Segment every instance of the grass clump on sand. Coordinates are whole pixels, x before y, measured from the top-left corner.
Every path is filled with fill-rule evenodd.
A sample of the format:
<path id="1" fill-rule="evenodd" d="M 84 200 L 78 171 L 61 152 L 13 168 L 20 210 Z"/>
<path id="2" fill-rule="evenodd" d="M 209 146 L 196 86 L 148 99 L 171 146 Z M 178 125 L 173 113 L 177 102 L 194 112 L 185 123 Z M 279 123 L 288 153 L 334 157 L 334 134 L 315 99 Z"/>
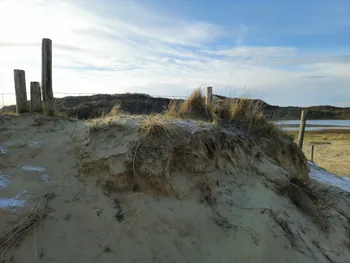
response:
<path id="1" fill-rule="evenodd" d="M 108 116 L 119 116 L 121 113 L 121 105 L 122 104 L 118 103 L 114 105 L 111 109 L 107 115 Z"/>
<path id="2" fill-rule="evenodd" d="M 108 109 L 105 109 L 102 114 L 102 117 L 90 120 L 87 125 L 89 129 L 90 134 L 96 133 L 100 131 L 100 130 L 109 126 L 112 124 L 114 119 L 119 118 L 122 114 L 121 108 L 121 104 L 117 103 L 108 111 Z"/>
<path id="3" fill-rule="evenodd" d="M 197 119 L 210 122 L 215 122 L 224 127 L 229 128 L 231 125 L 238 129 L 251 134 L 257 137 L 271 137 L 287 139 L 291 141 L 294 139 L 292 135 L 282 130 L 272 122 L 266 119 L 263 113 L 262 103 L 247 98 L 231 99 L 225 99 L 211 105 L 206 105 L 204 97 L 200 89 L 196 89 L 185 101 L 181 103 L 173 101 L 169 104 L 167 114 L 172 117 L 184 119 Z"/>
<path id="4" fill-rule="evenodd" d="M 147 135 L 152 136 L 158 137 L 163 136 L 170 133 L 172 131 L 169 128 L 170 123 L 169 122 L 163 115 L 151 115 L 145 119 L 140 128 L 140 131 L 147 134 Z"/>
<path id="5" fill-rule="evenodd" d="M 263 113 L 262 104 L 253 100 L 246 98 L 240 98 L 238 99 L 225 99 L 222 103 L 215 106 L 214 108 L 214 112 L 217 117 L 224 125 L 231 124 L 240 129 L 258 136 L 267 137 L 279 137 L 286 138 L 293 141 L 293 137 L 289 133 L 285 132 L 277 126 L 272 122 L 266 119 Z"/>
<path id="6" fill-rule="evenodd" d="M 205 101 L 205 97 L 204 97 L 200 88 L 196 88 L 192 93 L 186 100 L 181 103 L 172 102 L 169 104 L 168 113 L 171 116 L 186 119 L 198 119 L 207 121 L 212 122 L 215 118 L 211 105 L 206 105 Z"/>
<path id="7" fill-rule="evenodd" d="M 177 105 L 175 101 L 169 105 L 168 115 L 179 118 L 188 119 L 188 118 L 217 123 L 217 128 L 233 132 L 239 131 L 247 135 L 264 149 L 265 153 L 276 161 L 280 165 L 287 167 L 289 172 L 297 174 L 297 178 L 305 179 L 308 172 L 307 160 L 302 152 L 293 141 L 294 139 L 293 135 L 283 130 L 265 117 L 263 113 L 262 103 L 258 101 L 246 98 L 232 99 L 226 99 L 214 101 L 212 105 L 207 106 L 200 89 L 196 89 L 187 100 Z"/>

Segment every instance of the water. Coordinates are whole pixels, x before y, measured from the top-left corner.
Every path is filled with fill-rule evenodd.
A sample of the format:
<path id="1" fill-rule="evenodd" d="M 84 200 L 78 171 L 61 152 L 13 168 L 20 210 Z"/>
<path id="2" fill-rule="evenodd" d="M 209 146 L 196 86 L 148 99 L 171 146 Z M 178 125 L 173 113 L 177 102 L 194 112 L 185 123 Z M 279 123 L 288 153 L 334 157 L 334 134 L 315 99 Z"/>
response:
<path id="1" fill-rule="evenodd" d="M 311 131 L 332 130 L 340 130 L 338 129 L 346 130 L 350 130 L 350 120 L 307 120 L 305 130 L 307 131 Z M 283 128 L 283 130 L 291 131 L 295 131 L 299 130 L 300 122 L 300 120 L 279 120 L 281 121 L 276 121 L 275 123 Z"/>
<path id="2" fill-rule="evenodd" d="M 332 127 L 328 126 L 326 127 L 305 127 L 305 131 L 314 131 L 331 130 L 340 130 L 338 129 L 345 130 L 350 130 L 350 127 Z M 299 127 L 283 127 L 282 125 L 282 129 L 286 131 L 298 131 L 299 129 Z"/>
<path id="3" fill-rule="evenodd" d="M 350 127 L 350 120 L 307 120 L 306 123 L 307 125 L 322 126 L 333 126 Z M 282 120 L 274 122 L 279 125 L 294 125 L 299 126 L 300 124 L 300 120 Z"/>

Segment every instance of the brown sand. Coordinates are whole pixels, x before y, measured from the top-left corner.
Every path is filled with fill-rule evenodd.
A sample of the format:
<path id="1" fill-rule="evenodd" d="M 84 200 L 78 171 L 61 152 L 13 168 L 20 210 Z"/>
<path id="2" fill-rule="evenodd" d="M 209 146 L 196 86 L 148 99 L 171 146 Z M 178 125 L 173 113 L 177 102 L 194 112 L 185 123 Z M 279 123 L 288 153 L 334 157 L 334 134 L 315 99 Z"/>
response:
<path id="1" fill-rule="evenodd" d="M 320 229 L 312 217 L 299 210 L 288 198 L 283 196 L 276 190 L 276 182 L 283 184 L 287 171 L 273 163 L 271 159 L 263 156 L 258 161 L 250 156 L 255 148 L 244 143 L 231 153 L 232 162 L 223 159 L 217 163 L 217 167 L 203 174 L 192 173 L 185 169 L 171 170 L 171 176 L 178 196 L 163 196 L 145 191 L 127 191 L 123 187 L 115 192 L 116 186 L 122 186 L 125 169 L 124 161 L 130 157 L 130 149 L 139 139 L 137 122 L 131 118 L 115 120 L 116 125 L 104 129 L 92 135 L 84 123 L 57 118 L 47 119 L 41 116 L 24 115 L 20 117 L 0 116 L 0 142 L 8 151 L 0 156 L 0 171 L 11 179 L 11 183 L 0 191 L 0 197 L 14 197 L 21 193 L 20 199 L 27 200 L 23 208 L 0 208 L 0 234 L 14 225 L 31 207 L 37 199 L 47 193 L 54 193 L 56 197 L 49 202 L 49 211 L 46 217 L 10 251 L 0 251 L 6 262 L 179 262 L 341 262 L 350 262 L 350 228 L 348 220 L 350 213 L 334 207 L 328 212 L 331 228 L 328 232 Z M 198 176 L 209 179 L 214 183 L 209 194 L 199 190 L 194 180 Z M 109 182 L 116 182 L 120 179 L 111 192 L 107 186 Z M 140 154 L 145 150 L 144 146 L 136 144 Z M 35 171 L 28 171 L 28 165 L 37 166 Z M 345 200 L 342 194 L 337 193 L 337 198 Z M 158 167 L 157 160 L 149 166 Z M 149 151 L 149 157 L 157 153 Z M 40 171 L 39 166 L 46 169 Z M 47 183 L 43 178 L 50 179 Z"/>

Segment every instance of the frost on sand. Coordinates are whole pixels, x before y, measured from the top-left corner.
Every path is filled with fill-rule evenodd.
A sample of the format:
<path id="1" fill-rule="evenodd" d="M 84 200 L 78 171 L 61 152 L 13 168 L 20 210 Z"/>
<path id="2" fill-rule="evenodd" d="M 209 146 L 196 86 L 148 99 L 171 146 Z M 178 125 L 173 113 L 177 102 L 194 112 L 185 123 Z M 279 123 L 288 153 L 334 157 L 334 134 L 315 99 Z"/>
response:
<path id="1" fill-rule="evenodd" d="M 2 147 L 1 145 L 0 148 L 0 154 L 3 155 L 7 154 L 8 152 L 8 150 L 7 149 Z"/>
<path id="2" fill-rule="evenodd" d="M 5 209 L 19 207 L 24 207 L 26 200 L 19 199 L 28 191 L 25 191 L 21 193 L 12 198 L 1 197 L 0 200 L 0 209 Z"/>
<path id="3" fill-rule="evenodd" d="M 22 167 L 23 170 L 30 171 L 44 172 L 46 169 L 42 167 L 38 166 L 26 165 Z"/>
<path id="4" fill-rule="evenodd" d="M 310 174 L 309 172 L 310 177 L 321 183 L 326 184 L 337 187 L 338 188 L 346 192 L 350 193 L 350 178 L 348 177 L 344 177 L 335 175 L 318 166 L 312 162 L 309 162 L 310 170 Z"/>
<path id="5" fill-rule="evenodd" d="M 11 181 L 9 177 L 5 175 L 0 174 L 0 189 L 7 187 L 9 185 Z"/>

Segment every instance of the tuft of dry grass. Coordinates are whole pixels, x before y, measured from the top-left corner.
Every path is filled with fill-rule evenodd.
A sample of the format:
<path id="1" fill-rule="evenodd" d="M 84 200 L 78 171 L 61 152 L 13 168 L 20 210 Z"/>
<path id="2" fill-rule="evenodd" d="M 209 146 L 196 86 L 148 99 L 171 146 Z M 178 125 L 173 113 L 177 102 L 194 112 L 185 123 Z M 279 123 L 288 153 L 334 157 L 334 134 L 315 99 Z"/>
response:
<path id="1" fill-rule="evenodd" d="M 176 101 L 171 101 L 168 106 L 168 109 L 166 113 L 169 117 L 180 118 L 181 118 L 179 111 L 179 110 L 181 103 L 180 103 Z"/>
<path id="2" fill-rule="evenodd" d="M 214 113 L 222 120 L 228 122 L 234 121 L 239 123 L 243 123 L 247 124 L 251 127 L 260 125 L 266 121 L 262 111 L 261 103 L 255 103 L 251 100 L 247 98 L 240 98 L 238 99 L 225 99 L 221 104 L 217 105 L 214 109 Z"/>
<path id="3" fill-rule="evenodd" d="M 0 250 L 3 256 L 12 248 L 28 233 L 42 220 L 44 219 L 48 212 L 47 204 L 50 199 L 54 198 L 54 194 L 49 193 L 51 194 L 47 194 L 36 202 L 34 204 L 30 211 L 14 226 L 0 238 Z"/>
<path id="4" fill-rule="evenodd" d="M 150 136 L 160 137 L 170 133 L 169 125 L 170 123 L 169 122 L 164 115 L 163 115 L 157 114 L 159 115 L 152 115 L 146 118 L 140 128 L 140 131 L 145 133 Z"/>
<path id="5" fill-rule="evenodd" d="M 88 125 L 89 133 L 92 134 L 99 132 L 100 128 L 100 126 L 98 122 L 98 120 L 92 120 L 90 124 Z"/>
<path id="6" fill-rule="evenodd" d="M 220 104 L 215 105 L 214 112 L 217 118 L 222 122 L 226 124 L 233 124 L 235 127 L 240 128 L 250 133 L 252 133 L 258 136 L 281 138 L 286 138 L 292 141 L 294 137 L 291 134 L 284 131 L 272 122 L 266 119 L 263 113 L 262 108 L 262 104 L 259 102 L 255 102 L 248 98 L 240 98 L 238 99 L 227 99 L 223 100 Z"/>
<path id="7" fill-rule="evenodd" d="M 284 131 L 273 123 L 273 122 L 266 119 L 263 113 L 262 106 L 262 102 L 258 102 L 248 98 L 230 99 L 217 100 L 213 105 L 206 105 L 204 96 L 200 88 L 194 90 L 190 96 L 185 101 L 181 103 L 174 101 L 171 102 L 168 107 L 167 115 L 171 117 L 186 119 L 197 119 L 211 122 L 214 124 L 223 124 L 225 127 L 234 126 L 246 132 L 252 133 L 258 137 L 275 137 L 285 139 L 292 141 L 294 139 L 293 135 Z"/>
<path id="8" fill-rule="evenodd" d="M 120 103 L 116 103 L 112 108 L 108 114 L 108 116 L 119 116 L 121 113 L 121 105 Z"/>
<path id="9" fill-rule="evenodd" d="M 189 118 L 205 120 L 210 122 L 214 120 L 215 118 L 212 107 L 210 105 L 206 105 L 205 101 L 205 97 L 204 97 L 201 89 L 197 87 L 192 93 L 186 100 L 177 107 L 173 105 L 175 104 L 172 104 L 171 110 L 174 114 L 174 112 L 178 107 L 177 114 L 177 115 L 181 117 L 182 118 Z"/>

